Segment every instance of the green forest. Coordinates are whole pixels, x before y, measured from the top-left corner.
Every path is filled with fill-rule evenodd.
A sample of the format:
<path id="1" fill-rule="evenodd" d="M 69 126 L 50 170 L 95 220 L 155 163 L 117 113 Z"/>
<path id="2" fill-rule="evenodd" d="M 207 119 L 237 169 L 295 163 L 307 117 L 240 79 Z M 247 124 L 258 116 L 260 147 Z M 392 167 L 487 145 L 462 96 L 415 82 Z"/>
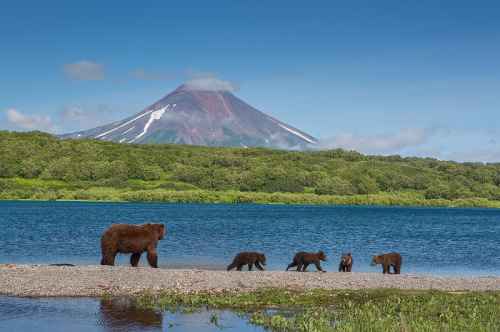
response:
<path id="1" fill-rule="evenodd" d="M 39 132 L 24 133 L 0 131 L 0 199 L 82 200 L 137 201 L 256 203 L 355 204 L 442 206 L 469 206 L 500 207 L 500 164 L 462 163 L 432 159 L 394 156 L 369 156 L 341 149 L 318 151 L 289 151 L 258 148 L 222 148 L 176 145 L 131 145 L 92 140 L 61 140 L 54 136 Z"/>

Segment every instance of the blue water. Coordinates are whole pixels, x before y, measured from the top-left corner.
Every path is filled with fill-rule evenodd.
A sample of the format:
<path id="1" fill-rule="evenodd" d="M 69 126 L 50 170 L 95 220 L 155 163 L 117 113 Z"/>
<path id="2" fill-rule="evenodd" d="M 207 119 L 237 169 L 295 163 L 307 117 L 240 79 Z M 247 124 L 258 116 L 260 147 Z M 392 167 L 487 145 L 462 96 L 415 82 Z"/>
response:
<path id="1" fill-rule="evenodd" d="M 192 331 L 207 332 L 219 331 L 238 332 L 254 332 L 263 331 L 263 329 L 249 324 L 247 317 L 241 317 L 229 311 L 208 311 L 204 310 L 190 314 L 159 312 L 152 310 L 139 309 L 130 304 L 126 299 L 119 299 L 105 300 L 78 298 L 55 298 L 37 299 L 6 297 L 0 297 L 0 331 L 73 332 L 88 332 L 121 331 L 125 332 L 154 331 L 188 332 Z M 215 314 L 218 318 L 217 326 L 210 322 L 210 317 Z"/>
<path id="2" fill-rule="evenodd" d="M 221 269 L 230 262 L 235 253 L 245 250 L 265 251 L 269 269 L 284 270 L 295 252 L 302 250 L 311 251 L 324 250 L 330 259 L 322 265 L 329 271 L 336 270 L 341 252 L 352 251 L 354 258 L 353 271 L 380 271 L 380 267 L 369 266 L 371 255 L 383 252 L 398 251 L 403 255 L 403 273 L 425 273 L 447 275 L 500 275 L 500 210 L 484 209 L 311 206 L 259 205 L 165 204 L 53 202 L 0 202 L 0 263 L 51 263 L 98 264 L 100 260 L 99 238 L 102 232 L 113 223 L 163 222 L 167 225 L 168 235 L 158 246 L 160 267 L 195 267 Z M 128 264 L 128 257 L 123 256 L 118 259 L 118 264 Z M 143 256 L 141 264 L 146 263 Z"/>

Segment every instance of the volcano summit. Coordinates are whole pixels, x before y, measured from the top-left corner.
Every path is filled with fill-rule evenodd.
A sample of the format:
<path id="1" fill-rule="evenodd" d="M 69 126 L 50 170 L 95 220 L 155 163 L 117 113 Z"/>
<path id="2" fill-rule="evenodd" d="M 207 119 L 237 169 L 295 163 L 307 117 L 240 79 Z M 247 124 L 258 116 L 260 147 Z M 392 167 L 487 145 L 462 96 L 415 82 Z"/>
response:
<path id="1" fill-rule="evenodd" d="M 88 130 L 62 135 L 61 138 L 91 138 L 122 143 L 170 143 L 211 146 L 254 147 L 264 147 L 288 149 L 302 149 L 317 143 L 316 139 L 308 134 L 255 109 L 228 91 L 224 90 L 204 90 L 192 87 L 188 84 L 183 84 L 174 91 L 139 113 L 121 121 Z"/>

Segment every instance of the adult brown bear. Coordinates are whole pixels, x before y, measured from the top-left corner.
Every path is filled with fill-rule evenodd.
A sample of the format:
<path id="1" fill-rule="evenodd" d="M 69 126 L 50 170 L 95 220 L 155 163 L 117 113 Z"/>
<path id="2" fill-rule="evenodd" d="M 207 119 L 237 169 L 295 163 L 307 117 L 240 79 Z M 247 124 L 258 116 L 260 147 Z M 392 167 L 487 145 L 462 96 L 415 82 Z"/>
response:
<path id="1" fill-rule="evenodd" d="M 351 272 L 352 270 L 353 260 L 352 255 L 351 253 L 347 253 L 342 255 L 341 260 L 339 266 L 339 272 Z"/>
<path id="2" fill-rule="evenodd" d="M 115 258 L 117 253 L 131 253 L 130 264 L 135 267 L 138 265 L 142 253 L 147 251 L 147 257 L 150 267 L 158 268 L 157 259 L 157 254 L 156 249 L 158 241 L 164 238 L 166 232 L 164 224 L 148 224 L 141 225 L 115 224 L 107 229 L 103 234 L 101 240 L 101 246 L 102 256 L 101 265 L 114 265 Z"/>
<path id="3" fill-rule="evenodd" d="M 326 261 L 326 256 L 323 251 L 319 251 L 316 253 L 304 252 L 300 252 L 296 253 L 294 257 L 292 262 L 288 265 L 286 271 L 293 267 L 297 266 L 297 272 L 306 272 L 307 267 L 311 264 L 315 265 L 318 271 L 325 272 L 321 267 L 320 261 Z"/>
<path id="4" fill-rule="evenodd" d="M 390 269 L 391 265 L 392 266 L 394 270 L 394 274 L 400 274 L 402 262 L 402 258 L 400 254 L 395 252 L 391 252 L 393 253 L 389 253 L 373 256 L 371 265 L 373 266 L 378 264 L 382 264 L 383 268 L 383 273 L 386 274 L 391 274 Z"/>
<path id="5" fill-rule="evenodd" d="M 253 265 L 260 270 L 264 270 L 264 265 L 266 265 L 266 258 L 264 254 L 256 252 L 239 252 L 234 258 L 231 264 L 227 266 L 227 271 L 235 268 L 239 271 L 241 271 L 243 266 L 246 265 L 248 266 L 248 270 L 251 271 Z"/>

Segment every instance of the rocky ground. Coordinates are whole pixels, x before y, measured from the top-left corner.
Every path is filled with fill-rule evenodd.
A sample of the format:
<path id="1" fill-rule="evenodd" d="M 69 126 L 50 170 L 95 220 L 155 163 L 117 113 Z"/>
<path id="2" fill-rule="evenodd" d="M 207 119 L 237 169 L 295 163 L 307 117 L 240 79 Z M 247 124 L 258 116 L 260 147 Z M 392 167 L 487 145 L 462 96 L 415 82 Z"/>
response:
<path id="1" fill-rule="evenodd" d="M 443 277 L 407 274 L 397 275 L 384 275 L 380 273 L 343 273 L 329 272 L 325 273 L 313 272 L 304 273 L 275 271 L 229 272 L 224 271 L 155 269 L 143 267 L 134 268 L 123 266 L 110 267 L 106 266 L 93 266 L 59 267 L 43 265 L 21 265 L 5 264 L 0 266 L 0 295 L 31 297 L 59 297 L 115 295 L 130 295 L 146 291 L 159 291 L 163 290 L 185 292 L 251 291 L 260 288 L 312 289 L 316 288 L 333 289 L 357 289 L 380 288 L 415 289 L 432 289 L 450 291 L 480 291 L 493 290 L 500 291 L 500 277 Z"/>

